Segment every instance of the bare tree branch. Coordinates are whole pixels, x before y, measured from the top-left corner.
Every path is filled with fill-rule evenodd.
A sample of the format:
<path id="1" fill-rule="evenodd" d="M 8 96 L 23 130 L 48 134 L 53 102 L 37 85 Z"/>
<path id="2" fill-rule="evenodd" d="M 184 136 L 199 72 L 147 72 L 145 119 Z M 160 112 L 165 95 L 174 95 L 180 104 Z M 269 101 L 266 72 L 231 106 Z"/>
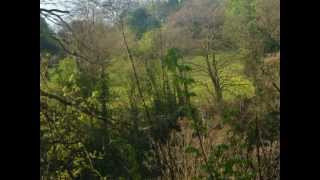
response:
<path id="1" fill-rule="evenodd" d="M 69 13 L 69 11 L 67 11 L 56 9 L 48 9 L 40 8 L 40 13 L 45 13 L 43 12 L 48 13 L 53 15 L 57 15 L 54 13 L 58 12 L 56 13 Z"/>

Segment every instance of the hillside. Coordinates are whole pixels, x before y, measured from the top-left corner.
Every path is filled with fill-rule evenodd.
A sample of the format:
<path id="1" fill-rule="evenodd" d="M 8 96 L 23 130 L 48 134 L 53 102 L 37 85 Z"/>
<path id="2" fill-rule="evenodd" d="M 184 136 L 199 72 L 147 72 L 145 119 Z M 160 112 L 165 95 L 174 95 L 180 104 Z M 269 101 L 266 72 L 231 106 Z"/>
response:
<path id="1" fill-rule="evenodd" d="M 155 179 L 188 180 L 199 179 L 253 179 L 258 180 L 279 179 L 280 171 L 280 49 L 280 0 L 170 0 L 166 1 L 104 0 L 81 0 L 75 1 L 57 2 L 57 9 L 51 9 L 41 6 L 40 13 L 40 101 L 41 105 L 40 122 L 40 165 L 41 179 L 81 179 L 85 180 L 128 179 L 132 180 Z M 46 23 L 55 24 L 56 32 Z M 65 7 L 61 11 L 58 7 Z"/>

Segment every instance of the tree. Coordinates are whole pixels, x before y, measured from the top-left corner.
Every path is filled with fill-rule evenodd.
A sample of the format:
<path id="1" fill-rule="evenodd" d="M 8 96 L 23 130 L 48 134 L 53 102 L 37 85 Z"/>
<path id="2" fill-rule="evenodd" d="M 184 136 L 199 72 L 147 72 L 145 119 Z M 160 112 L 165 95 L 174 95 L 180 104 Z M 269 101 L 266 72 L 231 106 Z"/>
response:
<path id="1" fill-rule="evenodd" d="M 43 52 L 48 52 L 52 54 L 59 54 L 60 51 L 61 53 L 61 49 L 58 44 L 55 40 L 51 38 L 51 35 L 55 33 L 49 28 L 49 27 L 45 20 L 41 16 L 40 18 L 40 51 Z"/>
<path id="2" fill-rule="evenodd" d="M 279 1 L 253 0 L 211 0 L 157 1 L 81 0 L 72 2 L 73 6 L 66 17 L 65 12 L 58 9 L 40 8 L 41 31 L 47 36 L 40 34 L 42 39 L 49 38 L 61 48 L 56 52 L 47 44 L 40 49 L 40 101 L 41 105 L 40 122 L 40 164 L 41 179 L 206 179 L 279 179 L 279 122 L 280 118 L 279 35 Z M 59 27 L 55 34 L 44 21 L 51 21 Z M 57 59 L 56 63 L 51 63 L 52 59 Z M 215 126 L 223 121 L 223 126 Z"/>
<path id="3" fill-rule="evenodd" d="M 129 13 L 128 23 L 130 28 L 135 32 L 138 39 L 140 39 L 144 33 L 154 28 L 155 28 L 159 27 L 160 23 L 144 8 L 139 8 L 134 10 L 132 11 L 134 12 Z"/>

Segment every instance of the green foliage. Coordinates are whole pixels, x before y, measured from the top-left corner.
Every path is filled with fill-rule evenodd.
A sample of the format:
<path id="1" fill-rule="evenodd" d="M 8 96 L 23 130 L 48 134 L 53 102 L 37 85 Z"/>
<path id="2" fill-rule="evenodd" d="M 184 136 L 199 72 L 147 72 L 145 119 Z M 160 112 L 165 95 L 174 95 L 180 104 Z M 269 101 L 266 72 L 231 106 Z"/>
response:
<path id="1" fill-rule="evenodd" d="M 70 85 L 75 82 L 76 79 L 75 79 L 78 74 L 78 68 L 74 59 L 67 57 L 59 62 L 58 66 L 56 69 L 52 69 L 49 73 L 50 73 L 49 76 L 50 77 L 52 82 L 56 84 L 62 85 Z"/>
<path id="2" fill-rule="evenodd" d="M 138 8 L 134 10 L 132 11 L 134 12 L 129 13 L 128 24 L 133 31 L 136 35 L 138 39 L 140 39 L 144 33 L 154 28 L 156 28 L 160 26 L 160 23 L 146 10 L 148 9 L 142 8 Z"/>
<path id="3" fill-rule="evenodd" d="M 260 17 L 262 16 L 267 16 L 266 14 L 260 14 L 265 12 L 259 9 L 267 9 L 271 10 L 272 8 L 268 7 L 260 7 L 269 2 L 262 0 L 245 0 L 241 1 L 235 0 L 230 0 L 227 7 L 226 14 L 226 22 L 224 28 L 226 32 L 225 34 L 233 39 L 235 44 L 238 44 L 239 47 L 244 47 L 251 48 L 252 45 L 257 46 L 254 48 L 262 48 L 264 53 L 276 52 L 280 50 L 280 39 L 274 36 L 278 36 L 280 34 L 274 35 L 274 32 L 270 31 L 263 23 L 261 19 L 269 17 Z M 280 22 L 280 16 L 278 20 L 276 18 L 279 14 L 268 14 L 268 16 L 275 16 L 275 18 L 271 19 L 269 23 L 270 23 L 273 27 L 276 23 L 278 27 Z M 264 1 L 267 2 L 264 4 L 260 2 Z M 270 12 L 274 13 L 274 11 Z M 273 7 L 274 8 L 278 7 Z"/>
<path id="4" fill-rule="evenodd" d="M 41 16 L 40 19 L 40 51 L 43 52 L 47 52 L 53 54 L 57 54 L 61 52 L 61 49 L 57 42 L 53 39 L 51 37 L 54 33 L 50 28 L 46 22 Z"/>
<path id="5" fill-rule="evenodd" d="M 199 157 L 200 155 L 200 151 L 196 148 L 190 145 L 186 147 L 185 150 L 186 153 L 189 153 L 195 156 L 195 157 Z"/>
<path id="6" fill-rule="evenodd" d="M 77 56 L 56 57 L 62 52 L 48 35 L 53 33 L 42 18 L 40 22 L 41 75 L 40 151 L 41 175 L 44 179 L 159 179 L 184 179 L 188 176 L 193 179 L 257 179 L 261 167 L 263 179 L 276 179 L 278 158 L 277 144 L 279 140 L 280 114 L 279 91 L 275 88 L 279 83 L 279 57 L 267 57 L 267 53 L 279 52 L 280 41 L 277 23 L 279 19 L 273 8 L 278 8 L 276 0 L 271 0 L 271 5 L 265 0 L 226 0 L 226 6 L 221 2 L 218 14 L 208 5 L 215 2 L 210 0 L 203 3 L 195 0 L 169 0 L 143 4 L 138 8 L 129 8 L 127 20 L 123 26 L 129 26 L 131 31 L 122 33 L 113 25 L 118 25 L 117 21 L 107 24 L 102 24 L 99 8 L 95 17 L 70 23 L 75 30 L 69 37 L 67 31 L 56 35 L 65 39 L 66 47 L 79 53 Z M 214 75 L 221 86 L 217 89 L 207 71 L 212 66 Z M 218 29 L 207 27 L 207 19 L 216 19 L 218 24 L 210 24 Z M 116 39 L 125 34 L 128 47 L 123 46 L 123 39 Z M 218 102 L 216 95 L 220 89 L 222 96 L 222 102 Z M 258 163 L 257 148 L 262 152 Z M 214 48 L 207 49 L 206 44 L 214 44 Z M 115 50 L 118 45 L 127 49 Z M 59 63 L 51 63 L 53 56 Z M 204 12 L 193 12 L 195 8 Z M 191 14 L 183 17 L 181 13 Z M 74 34 L 76 40 L 71 42 Z M 172 32 L 176 37 L 170 36 Z M 205 57 L 209 59 L 208 65 Z M 223 122 L 223 127 L 218 125 Z"/>
<path id="7" fill-rule="evenodd" d="M 165 59 L 165 63 L 170 71 L 175 71 L 175 70 L 178 66 L 178 60 L 182 57 L 178 49 L 177 48 L 173 48 L 168 50 L 167 55 Z"/>
<path id="8" fill-rule="evenodd" d="M 233 139 L 227 144 L 221 144 L 216 146 L 212 148 L 211 152 L 209 154 L 208 160 L 209 166 L 203 165 L 202 169 L 207 172 L 211 172 L 214 176 L 214 179 L 228 179 L 236 177 L 237 179 L 241 179 L 245 180 L 255 178 L 255 172 L 250 169 L 250 165 L 252 162 L 244 155 L 245 145 L 238 139 Z"/>

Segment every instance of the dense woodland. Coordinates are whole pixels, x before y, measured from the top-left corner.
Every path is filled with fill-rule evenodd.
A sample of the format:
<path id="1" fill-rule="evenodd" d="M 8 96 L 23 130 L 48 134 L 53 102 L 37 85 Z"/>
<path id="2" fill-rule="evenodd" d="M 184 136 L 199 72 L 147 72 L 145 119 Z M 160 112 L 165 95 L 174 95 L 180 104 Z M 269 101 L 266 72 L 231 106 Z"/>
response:
<path id="1" fill-rule="evenodd" d="M 88 180 L 142 180 L 146 179 L 169 180 L 200 180 L 204 179 L 219 180 L 273 180 L 280 179 L 280 79 L 279 75 L 280 61 L 280 0 L 82 0 L 58 2 L 41 0 L 40 5 L 40 134 L 40 175 L 43 180 L 69 179 Z M 56 8 L 49 8 L 49 3 L 58 3 Z"/>

